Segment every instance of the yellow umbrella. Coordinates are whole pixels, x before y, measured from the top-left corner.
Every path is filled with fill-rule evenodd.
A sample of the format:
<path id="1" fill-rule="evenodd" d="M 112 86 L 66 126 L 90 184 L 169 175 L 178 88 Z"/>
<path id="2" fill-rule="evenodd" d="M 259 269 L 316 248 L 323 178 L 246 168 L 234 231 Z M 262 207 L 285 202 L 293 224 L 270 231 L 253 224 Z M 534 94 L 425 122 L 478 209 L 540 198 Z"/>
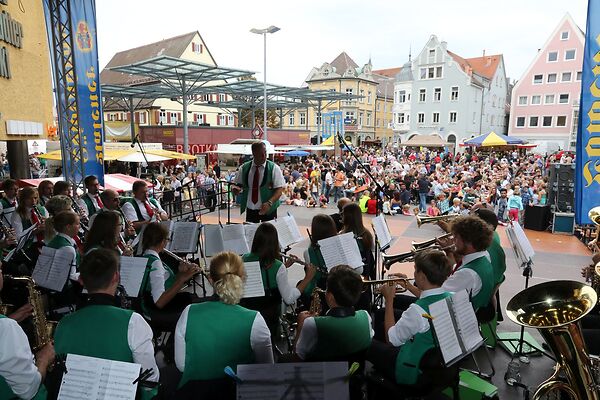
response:
<path id="1" fill-rule="evenodd" d="M 42 154 L 38 154 L 36 157 L 38 158 L 50 160 L 54 160 L 58 161 L 62 160 L 61 151 L 62 150 L 57 150 L 49 152 Z"/>
<path id="2" fill-rule="evenodd" d="M 165 157 L 173 159 L 180 159 L 195 160 L 196 158 L 195 156 L 162 149 L 149 149 L 145 151 L 148 154 Z"/>
<path id="3" fill-rule="evenodd" d="M 320 144 L 322 145 L 320 146 L 333 146 L 334 144 L 334 135 L 332 135 Z"/>
<path id="4" fill-rule="evenodd" d="M 116 160 L 121 157 L 123 157 L 131 153 L 134 153 L 134 150 L 126 149 L 124 150 L 106 150 L 104 153 L 104 161 L 112 161 Z M 37 155 L 38 159 L 39 158 L 58 161 L 62 160 L 62 155 L 61 150 L 56 150 L 43 154 Z"/>

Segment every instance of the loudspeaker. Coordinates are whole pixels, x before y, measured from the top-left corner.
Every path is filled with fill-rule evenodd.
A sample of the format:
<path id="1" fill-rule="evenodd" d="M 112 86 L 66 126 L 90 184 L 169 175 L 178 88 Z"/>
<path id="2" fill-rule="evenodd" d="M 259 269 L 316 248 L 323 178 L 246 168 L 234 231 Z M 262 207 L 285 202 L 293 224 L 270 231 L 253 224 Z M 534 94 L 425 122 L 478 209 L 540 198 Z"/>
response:
<path id="1" fill-rule="evenodd" d="M 547 192 L 548 198 L 548 204 L 552 205 L 552 210 L 560 212 L 570 212 L 574 210 L 575 171 L 575 164 L 551 164 L 549 178 L 548 188 Z"/>
<path id="2" fill-rule="evenodd" d="M 565 213 L 555 212 L 554 215 L 552 232 L 555 233 L 570 235 L 573 235 L 575 223 L 575 213 Z"/>
<path id="3" fill-rule="evenodd" d="M 524 228 L 539 231 L 544 231 L 549 227 L 551 213 L 550 212 L 550 206 L 546 205 L 537 205 L 533 206 L 527 206 L 525 210 L 524 221 Z"/>

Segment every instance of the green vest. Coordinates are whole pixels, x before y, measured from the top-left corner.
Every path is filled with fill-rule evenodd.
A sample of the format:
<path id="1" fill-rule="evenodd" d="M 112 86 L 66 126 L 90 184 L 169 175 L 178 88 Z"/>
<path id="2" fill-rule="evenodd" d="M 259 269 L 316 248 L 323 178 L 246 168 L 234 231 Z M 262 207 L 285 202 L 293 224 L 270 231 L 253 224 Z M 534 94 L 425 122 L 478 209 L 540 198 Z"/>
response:
<path id="1" fill-rule="evenodd" d="M 88 195 L 85 195 L 81 197 L 87 208 L 88 213 L 88 217 L 90 217 L 96 213 L 98 212 L 95 206 L 92 201 Z"/>
<path id="2" fill-rule="evenodd" d="M 316 286 L 320 287 L 321 289 L 325 289 L 324 283 L 322 288 L 320 284 L 319 284 L 321 280 L 324 280 L 324 276 L 319 268 L 325 268 L 325 263 L 322 255 L 319 248 L 311 245 L 308 249 L 310 263 L 317 267 L 316 273 L 303 292 L 303 294 L 307 296 L 311 296 L 313 291 Z"/>
<path id="3" fill-rule="evenodd" d="M 168 272 L 169 276 L 165 282 L 165 289 L 167 290 L 172 287 L 175 281 L 175 275 L 173 271 L 157 257 L 149 254 L 146 254 L 142 256 L 148 259 L 146 267 L 142 281 L 140 294 L 142 298 L 141 307 L 145 315 L 148 315 L 149 310 L 144 299 L 146 295 L 151 295 L 151 287 L 150 272 L 155 270 L 151 265 L 156 261 L 160 261 L 164 269 Z"/>
<path id="4" fill-rule="evenodd" d="M 422 372 L 419 367 L 423 355 L 430 349 L 435 347 L 435 343 L 432 330 L 428 330 L 425 332 L 415 334 L 412 338 L 401 346 L 396 361 L 396 365 L 395 374 L 397 383 L 407 385 L 412 385 L 417 383 L 418 378 Z M 414 303 L 419 306 L 427 313 L 429 313 L 429 306 L 434 303 L 451 296 L 451 292 L 447 292 L 429 296 L 419 299 Z"/>
<path id="5" fill-rule="evenodd" d="M 317 345 L 310 355 L 315 355 L 321 360 L 334 359 L 341 356 L 350 355 L 366 349 L 371 345 L 370 325 L 367 312 L 363 310 L 357 310 L 354 316 L 343 317 L 325 316 L 320 316 L 314 317 L 315 323 L 317 330 Z"/>
<path id="6" fill-rule="evenodd" d="M 20 399 L 14 393 L 4 378 L 4 377 L 0 376 L 0 399 L 5 400 Z M 45 400 L 47 397 L 47 392 L 45 386 L 41 384 L 35 396 L 34 396 L 33 400 Z M 0 314 L 0 319 L 7 317 L 1 314 Z"/>
<path id="7" fill-rule="evenodd" d="M 491 298 L 494 286 L 494 272 L 491 264 L 485 256 L 476 259 L 462 266 L 462 268 L 470 269 L 476 272 L 480 279 L 482 284 L 481 290 L 474 297 L 470 292 L 471 302 L 475 311 L 482 307 L 487 306 Z"/>
<path id="8" fill-rule="evenodd" d="M 80 264 L 80 255 L 78 249 L 65 238 L 57 234 L 47 245 L 49 247 L 54 249 L 58 249 L 64 247 L 71 247 L 75 248 L 76 258 L 76 265 L 77 271 Z"/>
<path id="9" fill-rule="evenodd" d="M 90 305 L 62 318 L 56 329 L 54 338 L 55 342 L 55 350 L 57 354 L 74 354 L 125 362 L 133 362 L 133 356 L 128 343 L 128 327 L 133 311 L 106 305 Z"/>
<path id="10" fill-rule="evenodd" d="M 185 364 L 180 383 L 180 387 L 190 380 L 211 380 L 225 377 L 224 369 L 227 365 L 236 370 L 238 364 L 246 364 L 253 363 L 255 359 L 250 340 L 252 328 L 257 312 L 246 309 L 238 305 L 231 305 L 220 302 L 212 301 L 197 304 L 193 304 L 189 307 L 185 339 Z"/>
<path id="11" fill-rule="evenodd" d="M 500 242 L 500 238 L 497 232 L 494 232 L 493 238 L 492 242 L 487 250 L 490 256 L 493 271 L 494 279 L 494 285 L 498 285 L 498 284 L 503 282 L 505 278 L 504 275 L 506 269 L 505 254 Z"/>
<path id="12" fill-rule="evenodd" d="M 274 190 L 272 187 L 272 178 L 274 166 L 275 165 L 271 160 L 266 160 L 265 166 L 265 170 L 263 175 L 263 179 L 259 188 L 259 195 L 262 203 L 266 202 L 273 196 Z M 244 212 L 246 208 L 249 193 L 251 189 L 248 184 L 249 180 L 249 174 L 253 161 L 248 161 L 242 165 L 241 169 L 243 189 L 240 200 L 240 213 Z M 280 203 L 278 198 L 272 205 L 268 212 L 269 215 L 274 212 L 278 207 Z"/>
<path id="13" fill-rule="evenodd" d="M 275 260 L 273 264 L 270 268 L 266 268 L 261 264 L 261 272 L 263 284 L 266 294 L 278 290 L 277 279 L 276 280 L 277 274 L 280 268 L 286 268 L 281 261 Z M 242 258 L 244 262 L 254 262 L 259 261 L 258 256 L 252 253 L 248 253 L 244 255 L 243 254 Z"/>

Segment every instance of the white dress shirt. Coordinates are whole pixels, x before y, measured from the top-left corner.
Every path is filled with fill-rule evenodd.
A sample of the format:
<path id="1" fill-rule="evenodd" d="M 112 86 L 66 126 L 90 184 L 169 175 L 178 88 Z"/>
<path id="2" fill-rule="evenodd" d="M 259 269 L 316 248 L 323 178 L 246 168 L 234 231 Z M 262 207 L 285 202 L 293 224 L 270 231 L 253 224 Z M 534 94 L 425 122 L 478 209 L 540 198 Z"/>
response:
<path id="1" fill-rule="evenodd" d="M 476 296 L 482 288 L 482 282 L 480 277 L 473 269 L 465 268 L 466 265 L 475 260 L 481 257 L 485 257 L 490 261 L 489 253 L 486 251 L 482 251 L 469 254 L 463 257 L 461 267 L 451 275 L 447 279 L 441 287 L 446 291 L 455 293 L 465 289 L 471 297 Z"/>
<path id="2" fill-rule="evenodd" d="M 318 333 L 314 316 L 305 319 L 296 344 L 296 352 L 299 357 L 304 360 L 309 355 L 313 352 L 317 345 L 318 341 Z M 372 321 L 370 315 L 364 310 L 357 310 L 356 313 L 365 313 L 368 318 L 370 329 L 370 338 L 373 338 L 374 334 L 372 327 Z"/>
<path id="3" fill-rule="evenodd" d="M 270 332 L 264 319 L 261 314 L 257 312 L 251 328 L 250 344 L 255 356 L 255 363 L 260 364 L 270 364 L 274 363 Z M 175 333 L 175 362 L 178 369 L 183 372 L 185 366 L 186 346 L 185 338 L 186 336 L 187 322 L 190 305 L 188 305 L 182 313 L 177 323 Z M 212 321 L 204 321 L 208 324 Z M 202 355 L 195 355 L 199 357 Z"/>
<path id="4" fill-rule="evenodd" d="M 260 210 L 262 203 L 260 196 L 260 184 L 263 180 L 266 162 L 258 167 L 253 161 L 248 174 L 248 197 L 246 207 L 253 210 Z M 273 189 L 284 187 L 285 183 L 281 169 L 276 163 L 273 167 L 272 185 Z M 257 203 L 253 203 L 251 194 L 253 185 L 256 168 L 258 168 L 259 174 L 259 194 Z M 235 183 L 241 187 L 243 184 L 243 179 L 242 168 L 240 168 L 239 172 L 236 176 Z"/>
<path id="5" fill-rule="evenodd" d="M 122 210 L 125 216 L 129 221 L 134 222 L 138 221 L 138 217 L 136 211 L 134 207 L 129 201 L 122 205 Z M 144 221 L 150 221 L 151 218 L 146 210 L 144 203 L 136 198 L 134 199 L 140 211 Z M 152 209 L 158 208 L 160 214 L 164 212 L 159 202 L 156 202 L 156 204 L 152 203 L 150 205 Z M 153 218 L 156 218 L 156 210 L 155 215 Z"/>
<path id="6" fill-rule="evenodd" d="M 154 354 L 153 340 L 153 333 L 151 328 L 141 315 L 135 312 L 133 312 L 128 325 L 128 341 L 129 347 L 132 353 L 134 363 L 137 363 L 141 365 L 143 370 L 152 369 L 153 373 L 148 379 L 149 381 L 158 382 L 159 378 L 159 370 L 157 366 Z"/>
<path id="7" fill-rule="evenodd" d="M 55 257 L 62 257 L 67 263 L 64 268 L 69 268 L 69 280 L 77 281 L 79 277 L 79 273 L 77 272 L 76 255 L 76 248 L 75 250 L 76 242 L 72 238 L 67 235 L 62 233 L 58 233 L 57 236 L 60 236 L 67 240 L 70 244 L 70 246 L 65 246 L 58 249 L 57 248 Z"/>
<path id="8" fill-rule="evenodd" d="M 18 239 L 21 236 L 24 230 L 20 214 L 15 211 L 12 214 L 11 223 L 12 227 L 15 231 L 15 235 Z M 38 207 L 39 210 L 41 208 L 41 213 L 43 218 L 48 218 L 49 216 L 47 211 L 44 207 Z M 31 208 L 27 208 L 26 212 L 29 217 L 31 213 Z M 36 239 L 34 236 L 34 242 Z"/>
<path id="9" fill-rule="evenodd" d="M 282 264 L 277 272 L 276 278 L 278 289 L 283 301 L 288 305 L 292 304 L 299 298 L 301 294 L 299 290 L 294 286 L 290 285 L 288 278 L 287 268 Z"/>
<path id="10" fill-rule="evenodd" d="M 34 397 L 38 390 L 41 382 L 41 375 L 35 364 L 33 355 L 31 351 L 27 337 L 17 322 L 9 318 L 2 318 L 0 321 L 0 375 L 4 378 L 11 389 L 19 398 L 30 399 Z"/>
<path id="11" fill-rule="evenodd" d="M 149 274 L 149 277 L 151 289 L 151 294 L 154 302 L 156 303 L 160 297 L 165 291 L 165 281 L 169 278 L 170 274 L 164 266 L 157 252 L 153 250 L 146 250 L 143 255 L 153 255 L 160 259 L 155 261 L 151 264 L 151 270 Z"/>
<path id="12" fill-rule="evenodd" d="M 412 303 L 402 314 L 401 318 L 388 331 L 388 337 L 389 341 L 393 346 L 400 347 L 418 333 L 422 333 L 426 332 L 431 328 L 428 320 L 422 316 L 426 311 L 415 303 Z M 420 298 L 424 298 L 430 296 L 444 293 L 447 291 L 441 288 L 436 288 L 422 291 Z M 387 306 L 393 306 L 385 304 Z"/>

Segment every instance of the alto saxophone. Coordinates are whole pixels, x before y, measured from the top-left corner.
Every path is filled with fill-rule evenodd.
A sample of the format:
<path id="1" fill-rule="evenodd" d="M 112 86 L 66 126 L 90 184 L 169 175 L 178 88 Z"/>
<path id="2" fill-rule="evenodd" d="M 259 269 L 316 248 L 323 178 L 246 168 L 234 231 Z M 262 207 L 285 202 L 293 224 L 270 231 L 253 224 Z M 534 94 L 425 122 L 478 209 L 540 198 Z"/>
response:
<path id="1" fill-rule="evenodd" d="M 36 352 L 42 348 L 47 344 L 51 342 L 56 325 L 56 322 L 47 321 L 40 292 L 35 287 L 35 283 L 33 279 L 28 277 L 15 277 L 5 274 L 4 279 L 8 281 L 24 284 L 28 292 L 29 303 L 33 309 L 31 317 L 33 324 L 33 330 L 30 337 L 32 352 Z M 7 306 L 5 307 L 0 307 L 0 311 L 8 311 L 8 305 L 1 304 L 0 306 Z"/>
<path id="2" fill-rule="evenodd" d="M 321 293 L 325 293 L 325 290 L 315 287 L 312 292 L 311 297 L 311 302 L 309 310 L 310 314 L 315 315 L 320 315 L 322 311 L 321 296 L 320 298 Z"/>

